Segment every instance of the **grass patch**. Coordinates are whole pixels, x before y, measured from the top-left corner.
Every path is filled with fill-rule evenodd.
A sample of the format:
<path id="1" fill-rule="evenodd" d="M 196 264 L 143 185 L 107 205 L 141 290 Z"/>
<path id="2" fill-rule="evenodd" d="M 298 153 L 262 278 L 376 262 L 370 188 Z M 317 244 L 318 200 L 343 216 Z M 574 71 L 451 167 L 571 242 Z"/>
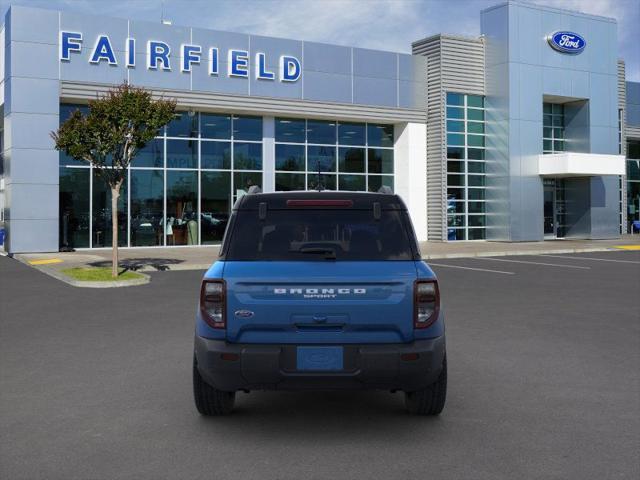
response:
<path id="1" fill-rule="evenodd" d="M 111 281 L 130 280 L 144 278 L 141 274 L 129 270 L 121 269 L 119 275 L 116 279 L 113 279 L 111 275 L 112 267 L 74 267 L 61 270 L 63 273 L 72 278 L 79 281 Z"/>

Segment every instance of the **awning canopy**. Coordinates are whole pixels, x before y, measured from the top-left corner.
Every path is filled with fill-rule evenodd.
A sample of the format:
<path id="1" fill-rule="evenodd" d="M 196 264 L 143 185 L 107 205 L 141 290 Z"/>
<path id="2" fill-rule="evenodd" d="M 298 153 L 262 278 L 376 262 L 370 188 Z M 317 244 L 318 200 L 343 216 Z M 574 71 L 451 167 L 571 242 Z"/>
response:
<path id="1" fill-rule="evenodd" d="M 579 177 L 584 176 L 625 175 L 625 157 L 621 155 L 597 154 L 590 153 L 564 152 L 563 153 L 547 154 L 539 155 L 538 162 L 538 173 L 541 176 L 552 177 Z"/>

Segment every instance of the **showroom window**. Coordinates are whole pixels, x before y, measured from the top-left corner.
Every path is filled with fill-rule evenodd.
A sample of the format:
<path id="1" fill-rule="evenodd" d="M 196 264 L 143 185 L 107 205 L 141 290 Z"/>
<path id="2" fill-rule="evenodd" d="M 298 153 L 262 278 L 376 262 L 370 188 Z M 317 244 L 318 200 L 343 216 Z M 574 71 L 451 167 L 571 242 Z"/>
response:
<path id="1" fill-rule="evenodd" d="M 543 153 L 545 154 L 565 152 L 565 122 L 564 105 L 544 102 L 543 105 Z"/>
<path id="2" fill-rule="evenodd" d="M 627 233 L 632 233 L 633 222 L 640 222 L 640 140 L 629 140 L 627 143 L 626 177 L 627 183 Z"/>
<path id="3" fill-rule="evenodd" d="M 377 191 L 383 185 L 394 188 L 394 125 L 290 118 L 275 118 L 275 181 L 276 191 L 307 190 L 317 189 L 320 183 L 321 188 L 331 190 L 362 191 Z"/>
<path id="4" fill-rule="evenodd" d="M 262 117 L 198 112 L 177 112 L 174 119 L 136 155 L 129 170 L 119 201 L 119 246 L 161 246 L 211 244 L 221 242 L 234 200 L 246 193 L 251 185 L 262 186 Z M 72 159 L 60 152 L 60 245 L 75 248 L 95 248 L 111 246 L 111 192 L 95 169 L 85 162 Z M 88 112 L 87 105 L 60 104 L 60 122 L 64 121 L 77 109 Z"/>
<path id="5" fill-rule="evenodd" d="M 447 175 L 447 239 L 451 241 L 460 240 L 481 240 L 486 238 L 486 223 L 485 192 L 486 185 L 485 152 L 485 120 L 484 97 L 459 93 L 448 92 L 446 96 Z"/>

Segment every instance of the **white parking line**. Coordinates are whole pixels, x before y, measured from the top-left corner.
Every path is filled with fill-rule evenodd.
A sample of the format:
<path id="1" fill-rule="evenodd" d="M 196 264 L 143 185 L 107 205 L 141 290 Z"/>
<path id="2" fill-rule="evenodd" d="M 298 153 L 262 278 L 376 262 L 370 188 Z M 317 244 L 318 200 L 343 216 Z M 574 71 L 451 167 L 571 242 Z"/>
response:
<path id="1" fill-rule="evenodd" d="M 434 263 L 430 262 L 426 262 L 431 266 L 445 267 L 452 268 L 456 268 L 461 269 L 478 271 L 496 273 L 500 274 L 515 275 L 515 272 L 510 272 L 494 270 L 478 268 L 467 267 L 455 265 L 439 264 Z"/>
<path id="2" fill-rule="evenodd" d="M 483 260 L 503 262 L 507 262 L 516 263 L 537 265 L 548 266 L 569 268 L 578 269 L 591 269 L 591 267 L 576 266 L 572 265 L 567 265 L 546 263 L 516 260 L 501 259 L 486 257 L 472 257 L 473 259 L 478 260 Z"/>
<path id="3" fill-rule="evenodd" d="M 640 264 L 640 261 L 622 260 L 611 259 L 607 259 L 588 257 L 575 257 L 571 256 L 553 255 L 538 255 L 544 257 L 559 258 L 563 258 L 579 260 L 603 261 L 608 262 L 623 263 Z"/>

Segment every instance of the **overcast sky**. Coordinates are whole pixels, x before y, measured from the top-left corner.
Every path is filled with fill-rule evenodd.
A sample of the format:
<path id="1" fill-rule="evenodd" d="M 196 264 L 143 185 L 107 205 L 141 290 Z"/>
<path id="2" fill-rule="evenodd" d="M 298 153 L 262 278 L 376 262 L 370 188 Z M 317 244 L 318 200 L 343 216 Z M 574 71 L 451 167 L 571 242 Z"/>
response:
<path id="1" fill-rule="evenodd" d="M 0 0 L 0 11 L 4 12 L 11 3 L 86 13 L 159 22 L 163 14 L 175 24 L 331 43 L 368 48 L 408 52 L 412 41 L 437 33 L 446 33 L 476 36 L 480 30 L 480 10 L 499 3 L 504 0 L 107 0 Z M 618 54 L 627 64 L 627 80 L 640 81 L 640 0 L 528 0 L 532 3 L 548 5 L 616 18 L 618 22 Z"/>

